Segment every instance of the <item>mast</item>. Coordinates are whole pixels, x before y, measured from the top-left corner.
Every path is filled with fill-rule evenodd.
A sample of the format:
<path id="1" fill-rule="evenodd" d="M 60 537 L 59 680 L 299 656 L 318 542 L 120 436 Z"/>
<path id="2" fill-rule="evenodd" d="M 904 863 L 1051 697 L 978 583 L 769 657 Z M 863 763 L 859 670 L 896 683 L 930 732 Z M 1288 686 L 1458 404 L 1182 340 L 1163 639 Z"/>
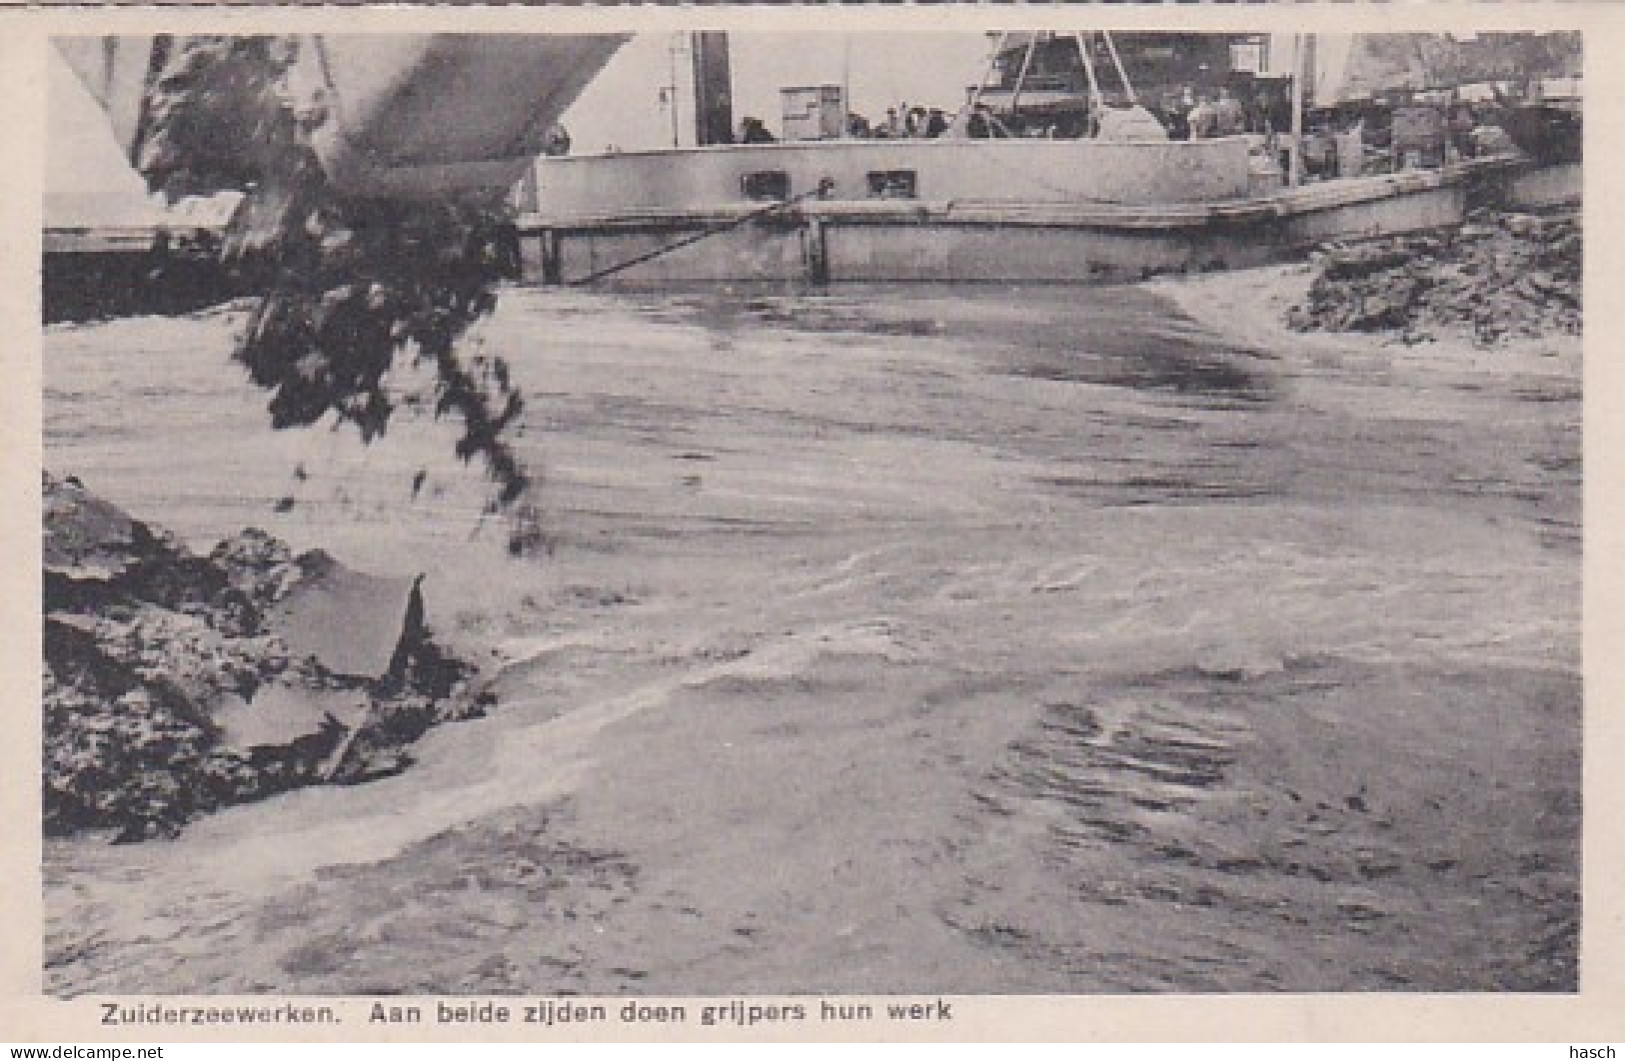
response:
<path id="1" fill-rule="evenodd" d="M 842 109 L 840 137 L 844 139 L 851 135 L 850 118 L 853 112 L 853 104 L 851 94 L 851 57 L 852 41 L 850 33 L 843 36 L 842 73 Z"/>
<path id="2" fill-rule="evenodd" d="M 1289 155 L 1289 168 L 1288 183 L 1292 186 L 1298 186 L 1302 180 L 1302 153 L 1304 88 L 1307 66 L 1307 52 L 1305 34 L 1299 33 L 1294 35 L 1294 56 L 1291 83 L 1291 126 L 1292 138 Z"/>
<path id="3" fill-rule="evenodd" d="M 695 143 L 701 146 L 732 143 L 733 127 L 731 69 L 727 34 L 718 30 L 692 33 L 691 45 L 695 99 Z"/>
<path id="4" fill-rule="evenodd" d="M 672 37 L 668 44 L 669 76 L 667 84 L 662 91 L 663 98 L 670 108 L 671 145 L 674 149 L 680 146 L 679 90 L 678 79 L 678 54 L 681 38 L 680 34 Z"/>

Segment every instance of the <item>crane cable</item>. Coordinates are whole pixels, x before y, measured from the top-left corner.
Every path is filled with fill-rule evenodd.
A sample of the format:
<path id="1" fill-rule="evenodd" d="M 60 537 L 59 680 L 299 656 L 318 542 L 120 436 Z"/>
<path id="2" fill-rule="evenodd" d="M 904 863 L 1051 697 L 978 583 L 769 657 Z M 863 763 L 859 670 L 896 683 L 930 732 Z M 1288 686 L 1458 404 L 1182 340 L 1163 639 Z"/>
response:
<path id="1" fill-rule="evenodd" d="M 965 105 L 959 113 L 963 114 L 975 109 L 985 91 L 987 82 L 997 65 L 997 60 L 1010 36 L 1009 31 L 1002 31 L 992 51 L 987 70 Z"/>
<path id="2" fill-rule="evenodd" d="M 1038 35 L 1036 32 L 1031 35 L 1016 79 L 1008 106 L 1008 113 L 1014 118 L 1016 113 L 1020 97 L 1036 51 L 1038 42 Z"/>
<path id="3" fill-rule="evenodd" d="M 1129 103 L 1134 104 L 1138 103 L 1137 97 L 1120 57 L 1111 33 L 1107 31 L 1101 31 L 1104 39 Z"/>
<path id="4" fill-rule="evenodd" d="M 1084 66 L 1089 88 L 1088 114 L 1091 123 L 1096 120 L 1097 111 L 1101 104 L 1101 92 L 1094 65 L 1089 41 L 1084 32 L 1078 32 L 1076 36 L 1080 57 Z"/>

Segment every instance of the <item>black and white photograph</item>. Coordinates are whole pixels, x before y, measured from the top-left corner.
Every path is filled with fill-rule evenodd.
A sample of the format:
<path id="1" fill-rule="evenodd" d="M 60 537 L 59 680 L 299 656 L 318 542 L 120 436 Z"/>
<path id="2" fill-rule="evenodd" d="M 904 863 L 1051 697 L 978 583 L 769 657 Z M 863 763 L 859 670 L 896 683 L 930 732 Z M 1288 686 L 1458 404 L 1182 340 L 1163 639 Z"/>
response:
<path id="1" fill-rule="evenodd" d="M 127 1025 L 166 995 L 376 999 L 345 1024 L 435 1022 L 434 1000 L 525 998 L 555 1024 L 592 1024 L 641 999 L 710 1000 L 715 1023 L 789 1035 L 884 1014 L 884 997 L 1483 993 L 1573 996 L 1582 991 L 1582 814 L 1583 169 L 1587 63 L 1609 61 L 1582 30 L 1463 25 L 1411 32 L 1117 28 L 1085 9 L 1040 18 L 1011 7 L 848 32 L 801 23 L 589 26 L 590 31 L 56 34 L 48 42 L 40 276 L 42 413 L 41 991 L 53 1000 L 105 999 Z M 702 1005 L 679 1002 L 639 1019 L 697 1023 Z"/>

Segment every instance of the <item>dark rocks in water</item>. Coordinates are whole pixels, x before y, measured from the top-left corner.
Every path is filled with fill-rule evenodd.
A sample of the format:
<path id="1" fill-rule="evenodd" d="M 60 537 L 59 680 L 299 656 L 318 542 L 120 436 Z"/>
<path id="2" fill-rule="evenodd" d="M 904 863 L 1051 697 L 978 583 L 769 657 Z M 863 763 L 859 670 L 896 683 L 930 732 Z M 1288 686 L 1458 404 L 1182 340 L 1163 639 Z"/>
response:
<path id="1" fill-rule="evenodd" d="M 116 507 L 89 493 L 75 479 L 57 480 L 47 473 L 44 477 L 42 553 L 44 604 L 47 615 L 68 612 L 88 613 L 115 607 L 126 601 L 141 601 L 175 612 L 209 611 L 220 628 L 235 635 L 250 633 L 253 622 L 246 601 L 236 594 L 220 570 L 187 552 L 170 533 L 135 520 Z"/>
<path id="2" fill-rule="evenodd" d="M 1455 232 L 1388 238 L 1364 243 L 1328 247 L 1315 257 L 1318 270 L 1305 302 L 1291 309 L 1287 323 L 1300 331 L 1397 331 L 1411 339 L 1427 337 L 1434 329 L 1467 329 L 1479 343 L 1490 344 L 1506 337 L 1580 333 L 1582 325 L 1583 234 L 1575 215 L 1477 214 Z"/>
<path id="3" fill-rule="evenodd" d="M 265 532 L 251 528 L 199 558 L 165 532 L 134 519 L 73 482 L 44 477 L 44 815 L 47 834 L 111 828 L 125 841 L 173 834 L 195 815 L 309 783 L 354 781 L 393 771 L 406 761 L 403 748 L 436 723 L 479 713 L 474 669 L 437 645 L 427 627 L 419 584 L 356 574 L 319 551 L 297 555 Z"/>

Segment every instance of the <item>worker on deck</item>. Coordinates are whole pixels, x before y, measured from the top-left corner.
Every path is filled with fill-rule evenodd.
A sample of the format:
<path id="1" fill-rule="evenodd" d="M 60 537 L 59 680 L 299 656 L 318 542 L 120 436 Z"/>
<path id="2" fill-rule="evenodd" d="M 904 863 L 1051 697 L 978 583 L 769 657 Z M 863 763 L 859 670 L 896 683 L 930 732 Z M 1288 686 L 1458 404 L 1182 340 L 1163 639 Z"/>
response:
<path id="1" fill-rule="evenodd" d="M 1190 139 L 1187 115 L 1188 107 L 1182 106 L 1180 97 L 1173 93 L 1165 93 L 1153 112 L 1166 131 L 1168 138 L 1178 140 Z"/>
<path id="2" fill-rule="evenodd" d="M 740 144 L 758 144 L 773 143 L 777 140 L 760 119 L 748 116 L 743 118 L 741 123 Z"/>
<path id="3" fill-rule="evenodd" d="M 1471 106 L 1467 102 L 1453 102 L 1450 108 L 1447 121 L 1447 128 L 1450 141 L 1458 157 L 1465 158 L 1473 157 L 1477 148 L 1472 137 L 1475 121 Z"/>
<path id="4" fill-rule="evenodd" d="M 966 135 L 971 138 L 978 139 L 990 139 L 998 135 L 995 124 L 995 119 L 986 104 L 976 103 L 972 109 L 966 124 Z"/>
<path id="5" fill-rule="evenodd" d="M 1213 106 L 1213 135 L 1218 137 L 1239 135 L 1247 132 L 1247 118 L 1245 108 L 1228 87 L 1221 87 Z"/>
<path id="6" fill-rule="evenodd" d="M 1210 138 L 1216 135 L 1216 99 L 1206 92 L 1198 97 L 1196 104 L 1188 112 L 1186 123 L 1189 139 L 1194 140 Z"/>
<path id="7" fill-rule="evenodd" d="M 568 130 L 561 123 L 553 123 L 546 131 L 543 138 L 543 154 L 548 157 L 559 157 L 566 156 L 570 153 L 572 141 Z"/>

